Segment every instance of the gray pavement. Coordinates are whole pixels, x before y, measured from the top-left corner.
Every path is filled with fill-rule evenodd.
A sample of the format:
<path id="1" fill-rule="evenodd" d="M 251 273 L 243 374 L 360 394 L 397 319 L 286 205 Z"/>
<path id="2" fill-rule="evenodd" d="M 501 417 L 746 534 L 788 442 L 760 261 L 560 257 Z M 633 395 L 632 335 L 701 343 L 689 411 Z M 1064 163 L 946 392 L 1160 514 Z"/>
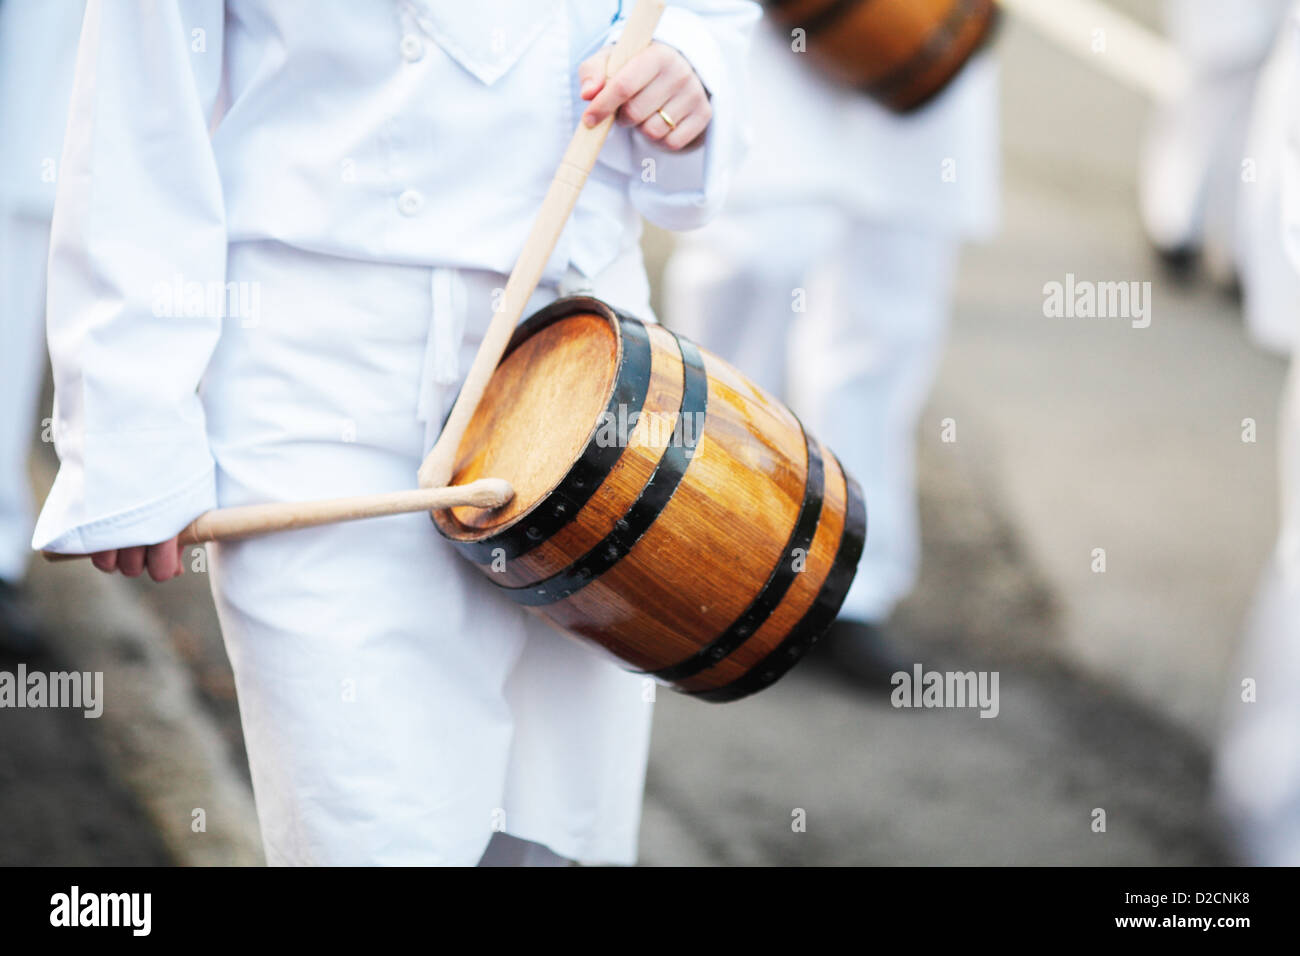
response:
<path id="1" fill-rule="evenodd" d="M 80 710 L 11 710 L 0 717 L 0 865 L 17 866 L 69 865 L 82 866 L 125 865 L 161 865 L 172 860 L 137 798 L 123 780 L 107 753 L 113 745 L 111 731 L 102 721 L 84 718 Z M 0 671 L 16 672 L 19 663 L 43 672 L 71 669 L 76 666 L 48 652 L 36 655 L 0 655 Z"/>
<path id="2" fill-rule="evenodd" d="M 927 558 L 917 593 L 899 610 L 898 621 L 913 657 L 927 669 L 999 671 L 1001 708 L 997 718 L 983 719 L 973 710 L 904 710 L 863 694 L 809 663 L 758 697 L 717 708 L 666 693 L 659 697 L 642 839 L 642 862 L 648 865 L 699 864 L 1204 864 L 1228 859 L 1207 806 L 1205 745 L 1164 713 L 1076 666 L 1065 652 L 1060 602 L 1029 563 L 1013 528 L 990 507 L 959 448 L 923 446 L 921 471 Z M 1106 832 L 1091 830 L 1097 808 L 1106 811 Z M 806 830 L 795 832 L 793 814 L 804 810 Z"/>
<path id="3" fill-rule="evenodd" d="M 1276 532 L 1277 409 L 1285 365 L 1248 345 L 1234 303 L 1203 285 L 1184 287 L 1162 280 L 1142 240 L 1135 212 L 1134 157 L 1145 106 L 1137 97 L 1063 58 L 1013 25 L 1004 38 L 1006 194 L 1005 227 L 997 243 L 971 250 L 966 260 L 953 339 L 934 400 L 936 411 L 968 424 L 962 435 L 1030 557 L 1062 600 L 1066 654 L 1209 739 L 1228 694 L 1224 676 L 1260 569 Z M 1095 280 L 1154 280 L 1152 325 L 1136 330 L 1122 320 L 1044 319 L 1041 286 L 1068 274 Z M 1091 551 L 1106 548 L 1107 572 L 1092 573 Z M 1257 442 L 1241 441 L 1244 418 L 1257 421 Z"/>

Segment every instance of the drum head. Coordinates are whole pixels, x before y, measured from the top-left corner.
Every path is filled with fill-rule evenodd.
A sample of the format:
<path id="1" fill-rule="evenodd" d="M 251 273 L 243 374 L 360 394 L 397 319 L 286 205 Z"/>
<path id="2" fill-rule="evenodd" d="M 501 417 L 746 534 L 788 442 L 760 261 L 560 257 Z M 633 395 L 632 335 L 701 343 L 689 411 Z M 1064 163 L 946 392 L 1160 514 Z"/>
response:
<path id="1" fill-rule="evenodd" d="M 515 490 L 514 499 L 494 511 L 460 506 L 438 514 L 442 533 L 457 540 L 477 540 L 489 536 L 520 520 L 558 485 L 592 439 L 615 386 L 621 343 L 615 317 L 595 311 L 555 312 L 547 308 L 520 327 L 510 350 L 495 372 L 462 441 L 452 483 L 460 484 L 486 477 L 506 478 Z"/>

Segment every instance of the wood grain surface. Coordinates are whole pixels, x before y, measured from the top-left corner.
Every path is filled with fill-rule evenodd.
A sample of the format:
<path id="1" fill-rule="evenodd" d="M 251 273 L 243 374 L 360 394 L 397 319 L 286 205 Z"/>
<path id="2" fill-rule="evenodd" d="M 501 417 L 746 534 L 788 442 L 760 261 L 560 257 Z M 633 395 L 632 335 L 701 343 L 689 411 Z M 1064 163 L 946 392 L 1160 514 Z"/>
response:
<path id="1" fill-rule="evenodd" d="M 661 326 L 647 325 L 650 367 L 644 403 L 612 465 L 594 492 L 563 523 L 507 561 L 481 555 L 475 562 L 489 580 L 563 630 L 598 646 L 632 669 L 650 672 L 673 668 L 671 685 L 687 692 L 714 691 L 748 675 L 801 626 L 816 601 L 839 603 L 844 593 L 826 594 L 845 528 L 848 493 L 845 477 L 831 451 L 808 436 L 793 413 L 723 360 L 689 345 Z M 631 322 L 591 299 L 551 306 L 548 322 L 516 344 L 498 370 L 460 448 L 457 482 L 491 473 L 512 483 L 517 499 L 491 515 L 460 508 L 434 516 L 440 530 L 448 539 L 489 547 L 564 496 L 574 463 L 589 450 L 610 397 L 635 370 L 620 361 L 619 341 Z M 810 485 L 810 446 L 821 461 Z M 840 573 L 832 590 L 846 591 L 850 578 Z M 790 553 L 802 525 L 806 548 Z"/>

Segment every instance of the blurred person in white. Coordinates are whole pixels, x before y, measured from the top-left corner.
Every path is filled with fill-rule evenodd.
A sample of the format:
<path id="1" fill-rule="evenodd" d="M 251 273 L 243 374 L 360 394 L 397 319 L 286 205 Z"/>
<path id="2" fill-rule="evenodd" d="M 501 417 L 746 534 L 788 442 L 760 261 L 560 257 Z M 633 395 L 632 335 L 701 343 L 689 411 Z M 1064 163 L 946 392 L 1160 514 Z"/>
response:
<path id="1" fill-rule="evenodd" d="M 1226 287 L 1235 286 L 1242 256 L 1237 246 L 1236 202 L 1243 171 L 1243 149 L 1258 73 L 1279 34 L 1290 0 L 1165 0 L 1164 18 L 1167 35 L 1188 66 L 1191 83 L 1176 99 L 1155 109 L 1144 136 L 1139 164 L 1138 187 L 1139 210 L 1146 233 L 1165 263 L 1176 272 L 1188 273 L 1200 259 L 1212 280 Z"/>
<path id="2" fill-rule="evenodd" d="M 870 690 L 889 692 L 889 676 L 904 663 L 906 637 L 888 624 L 895 605 L 916 583 L 920 546 L 914 474 L 915 431 L 943 349 L 961 240 L 989 235 L 996 227 L 999 191 L 996 65 L 987 53 L 977 54 L 938 97 L 911 114 L 895 115 L 858 92 L 825 81 L 792 46 L 791 39 L 766 22 L 755 37 L 750 64 L 753 143 L 721 217 L 703 229 L 682 237 L 666 269 L 664 319 L 745 371 L 761 387 L 788 400 L 812 430 L 828 444 L 864 488 L 869 528 L 865 550 L 839 618 L 821 642 L 821 657 Z"/>
<path id="3" fill-rule="evenodd" d="M 1278 540 L 1262 580 L 1231 677 L 1224 730 L 1217 749 L 1215 795 L 1245 861 L 1265 865 L 1300 865 L 1300 378 L 1294 355 L 1300 327 L 1300 3 L 1294 4 L 1263 73 L 1250 120 L 1250 136 L 1244 153 L 1257 167 L 1255 177 L 1242 183 L 1240 210 L 1243 289 L 1250 332 L 1259 344 L 1293 357 L 1278 424 L 1281 517 Z"/>
<path id="4" fill-rule="evenodd" d="M 650 318 L 638 215 L 670 229 L 698 226 L 718 208 L 739 149 L 739 75 L 757 7 L 742 0 L 693 0 L 668 5 L 651 46 L 606 83 L 603 60 L 631 5 L 613 0 L 386 0 L 283 3 L 260 0 L 90 0 L 83 30 L 53 226 L 48 319 L 60 471 L 36 525 L 34 547 L 93 555 L 98 568 L 167 579 L 181 571 L 177 531 L 212 507 L 409 489 L 451 403 L 574 127 L 619 110 L 627 124 L 613 131 L 526 314 L 566 292 L 586 290 L 619 308 Z M 285 533 L 210 548 L 212 587 L 234 673 L 265 852 L 271 864 L 631 863 L 635 856 L 651 714 L 641 680 L 506 601 L 417 514 Z"/>
<path id="5" fill-rule="evenodd" d="M 29 654 L 42 646 L 40 623 L 22 588 L 30 555 L 33 514 L 27 466 L 29 449 L 40 424 L 37 405 L 45 367 L 44 318 L 49 231 L 59 168 L 58 164 L 84 3 L 79 0 L 5 0 L 0 3 L 0 649 Z"/>

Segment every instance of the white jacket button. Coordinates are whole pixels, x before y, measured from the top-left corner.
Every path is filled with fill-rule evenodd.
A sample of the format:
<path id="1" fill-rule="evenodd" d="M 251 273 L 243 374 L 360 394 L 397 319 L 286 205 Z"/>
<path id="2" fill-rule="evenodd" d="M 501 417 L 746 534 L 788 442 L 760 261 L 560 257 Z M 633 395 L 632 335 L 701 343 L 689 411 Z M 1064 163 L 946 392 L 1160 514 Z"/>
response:
<path id="1" fill-rule="evenodd" d="M 421 59 L 424 53 L 424 45 L 420 38 L 413 34 L 407 34 L 402 37 L 400 48 L 402 55 L 407 62 L 415 62 Z"/>
<path id="2" fill-rule="evenodd" d="M 398 209 L 403 215 L 410 216 L 417 214 L 424 204 L 424 196 L 417 190 L 411 189 L 407 189 L 400 194 L 397 200 Z"/>

